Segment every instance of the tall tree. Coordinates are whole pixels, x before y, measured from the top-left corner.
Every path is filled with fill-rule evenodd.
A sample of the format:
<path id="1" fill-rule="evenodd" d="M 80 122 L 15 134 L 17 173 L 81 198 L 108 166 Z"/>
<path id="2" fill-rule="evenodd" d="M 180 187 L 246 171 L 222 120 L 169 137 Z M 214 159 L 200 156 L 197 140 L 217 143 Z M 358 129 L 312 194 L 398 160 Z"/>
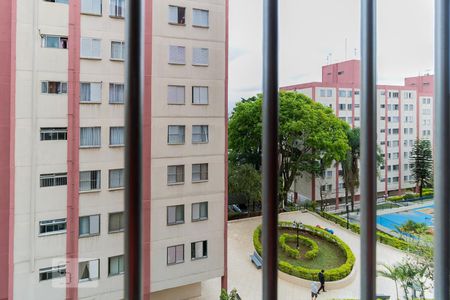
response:
<path id="1" fill-rule="evenodd" d="M 281 91 L 279 95 L 280 103 L 279 145 L 280 159 L 279 163 L 280 185 L 280 200 L 287 201 L 287 195 L 296 177 L 305 173 L 316 174 L 324 167 L 330 167 L 333 161 L 340 161 L 348 150 L 347 137 L 345 131 L 349 126 L 336 117 L 331 109 L 313 101 L 303 94 Z M 240 164 L 249 163 L 259 169 L 261 165 L 261 146 L 262 124 L 261 120 L 262 104 L 262 95 L 258 95 L 249 100 L 243 101 L 237 104 L 229 121 L 229 143 L 230 159 Z"/>
<path id="2" fill-rule="evenodd" d="M 354 204 L 355 192 L 359 185 L 359 164 L 358 164 L 360 156 L 360 128 L 353 128 L 346 131 L 348 141 L 349 149 L 340 164 L 342 168 L 342 175 L 344 183 L 345 193 L 345 202 L 347 206 L 348 200 L 348 194 L 350 191 L 351 203 L 351 210 L 354 211 Z"/>
<path id="3" fill-rule="evenodd" d="M 255 203 L 261 202 L 261 176 L 260 172 L 256 170 L 251 164 L 237 165 L 233 163 L 229 163 L 228 181 L 229 195 L 234 198 L 239 199 L 245 202 L 248 206 L 248 210 L 250 211 L 250 202 L 254 208 Z"/>
<path id="4" fill-rule="evenodd" d="M 416 184 L 419 189 L 420 197 L 422 197 L 422 192 L 424 187 L 431 185 L 432 181 L 432 170 L 433 166 L 432 155 L 431 144 L 429 140 L 423 140 L 417 139 L 414 144 L 412 151 L 411 157 L 412 169 L 412 175 Z"/>

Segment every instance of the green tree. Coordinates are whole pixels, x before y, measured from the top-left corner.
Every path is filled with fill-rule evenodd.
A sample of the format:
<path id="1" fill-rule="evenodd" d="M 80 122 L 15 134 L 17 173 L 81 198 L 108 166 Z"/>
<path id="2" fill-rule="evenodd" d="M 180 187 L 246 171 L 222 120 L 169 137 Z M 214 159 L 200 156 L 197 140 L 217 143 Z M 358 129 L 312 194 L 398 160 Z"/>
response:
<path id="1" fill-rule="evenodd" d="M 401 225 L 402 226 L 397 226 L 399 230 L 407 233 L 419 235 L 426 233 L 427 229 L 428 231 L 428 226 L 424 223 L 419 223 L 412 220 L 408 220 L 408 221 Z"/>
<path id="2" fill-rule="evenodd" d="M 378 271 L 377 273 L 379 276 L 387 278 L 393 281 L 394 281 L 396 289 L 396 299 L 399 300 L 398 284 L 399 280 L 399 270 L 397 267 L 388 265 L 389 264 L 382 264 L 383 269 Z"/>
<path id="3" fill-rule="evenodd" d="M 413 164 L 411 171 L 415 182 L 417 187 L 419 187 L 419 192 L 421 198 L 423 189 L 423 188 L 429 186 L 432 182 L 432 170 L 433 166 L 431 144 L 429 140 L 423 140 L 417 139 L 414 144 L 412 151 L 411 159 L 411 163 Z"/>
<path id="4" fill-rule="evenodd" d="M 345 131 L 349 126 L 336 117 L 331 109 L 315 102 L 306 96 L 298 93 L 281 91 L 279 95 L 280 102 L 279 131 L 279 140 L 280 164 L 279 173 L 281 178 L 280 182 L 280 200 L 286 201 L 288 192 L 291 187 L 296 176 L 319 173 L 323 166 L 330 167 L 333 161 L 340 161 L 348 149 L 347 137 Z M 261 119 L 262 107 L 262 95 L 258 95 L 236 105 L 229 121 L 229 143 L 230 159 L 238 164 L 250 163 L 258 170 L 261 165 L 261 149 L 262 123 Z"/>
<path id="5" fill-rule="evenodd" d="M 238 199 L 242 199 L 248 206 L 249 211 L 250 209 L 250 203 L 254 204 L 261 202 L 261 174 L 250 164 L 237 165 L 234 163 L 230 163 L 228 173 L 228 189 L 230 197 Z"/>

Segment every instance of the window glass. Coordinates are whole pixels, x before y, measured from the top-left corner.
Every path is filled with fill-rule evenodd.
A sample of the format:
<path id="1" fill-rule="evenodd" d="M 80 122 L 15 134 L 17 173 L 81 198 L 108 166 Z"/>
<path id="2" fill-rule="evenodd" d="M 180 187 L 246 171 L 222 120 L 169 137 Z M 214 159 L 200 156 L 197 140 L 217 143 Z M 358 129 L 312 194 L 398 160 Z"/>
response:
<path id="1" fill-rule="evenodd" d="M 110 213 L 109 216 L 109 227 L 108 225 L 109 232 L 116 232 L 123 231 L 124 227 L 124 214 L 123 212 L 119 212 L 117 213 Z"/>
<path id="2" fill-rule="evenodd" d="M 184 183 L 184 165 L 175 165 L 173 166 L 168 166 L 167 173 L 168 171 L 167 177 L 168 175 L 168 184 Z"/>
<path id="3" fill-rule="evenodd" d="M 192 64 L 195 65 L 208 65 L 209 63 L 209 49 L 207 48 L 193 48 L 193 59 Z"/>
<path id="4" fill-rule="evenodd" d="M 100 147 L 101 145 L 101 127 L 81 127 L 80 130 L 80 147 Z"/>
<path id="5" fill-rule="evenodd" d="M 101 59 L 101 40 L 99 39 L 87 37 L 82 37 L 81 40 L 80 51 L 80 56 L 86 58 L 96 58 Z"/>
<path id="6" fill-rule="evenodd" d="M 184 144 L 185 142 L 185 126 L 181 125 L 169 125 L 168 128 L 168 144 L 173 145 L 180 144 Z"/>
<path id="7" fill-rule="evenodd" d="M 101 172 L 100 170 L 97 170 L 93 171 L 81 171 L 79 177 L 79 189 L 80 191 L 84 191 L 99 190 L 101 187 Z"/>
<path id="8" fill-rule="evenodd" d="M 81 13 L 90 14 L 101 15 L 102 11 L 102 5 L 101 7 L 102 1 L 100 0 L 81 0 Z"/>
<path id="9" fill-rule="evenodd" d="M 173 6 L 169 6 L 169 23 L 174 24 L 184 25 L 185 23 L 185 8 L 183 7 Z"/>
<path id="10" fill-rule="evenodd" d="M 183 86 L 169 85 L 168 88 L 168 93 L 167 100 L 168 104 L 185 104 L 185 87 Z"/>
<path id="11" fill-rule="evenodd" d="M 193 164 L 192 167 L 192 180 L 193 182 L 200 181 L 204 181 L 208 180 L 208 164 L 206 163 L 202 163 L 204 164 Z"/>
<path id="12" fill-rule="evenodd" d="M 125 142 L 124 139 L 124 127 L 110 127 L 110 145 L 113 146 L 123 146 Z"/>
<path id="13" fill-rule="evenodd" d="M 193 10 L 193 18 L 192 22 L 194 26 L 204 27 L 208 27 L 209 25 L 209 12 L 208 10 L 194 9 Z"/>
<path id="14" fill-rule="evenodd" d="M 111 59 L 120 60 L 124 60 L 125 50 L 124 42 L 112 41 L 111 44 Z"/>
<path id="15" fill-rule="evenodd" d="M 183 46 L 171 46 L 173 45 L 169 46 L 169 63 L 172 64 L 185 64 L 185 47 Z"/>
<path id="16" fill-rule="evenodd" d="M 124 169 L 117 169 L 113 170 L 109 170 L 109 188 L 120 188 L 124 187 Z"/>
<path id="17" fill-rule="evenodd" d="M 108 258 L 108 275 L 111 276 L 122 274 L 124 273 L 124 256 L 122 255 L 119 256 L 111 257 Z"/>
<path id="18" fill-rule="evenodd" d="M 193 92 L 192 103 L 195 104 L 208 104 L 209 100 L 207 99 L 209 98 L 208 91 L 208 87 L 193 86 Z"/>
<path id="19" fill-rule="evenodd" d="M 184 205 L 178 205 L 174 206 L 168 206 L 167 209 L 167 224 L 170 225 L 180 224 L 184 223 Z"/>
<path id="20" fill-rule="evenodd" d="M 121 18 L 125 17 L 125 0 L 110 0 L 110 16 L 115 17 L 121 17 Z"/>
<path id="21" fill-rule="evenodd" d="M 192 128 L 192 143 L 207 143 L 208 141 L 208 125 L 193 125 Z"/>
<path id="22" fill-rule="evenodd" d="M 99 260 L 97 259 L 95 260 L 85 261 L 79 263 L 79 281 L 85 281 L 94 280 L 99 278 Z"/>
<path id="23" fill-rule="evenodd" d="M 109 90 L 109 103 L 112 104 L 123 104 L 124 102 L 124 84 L 112 83 L 110 83 Z"/>

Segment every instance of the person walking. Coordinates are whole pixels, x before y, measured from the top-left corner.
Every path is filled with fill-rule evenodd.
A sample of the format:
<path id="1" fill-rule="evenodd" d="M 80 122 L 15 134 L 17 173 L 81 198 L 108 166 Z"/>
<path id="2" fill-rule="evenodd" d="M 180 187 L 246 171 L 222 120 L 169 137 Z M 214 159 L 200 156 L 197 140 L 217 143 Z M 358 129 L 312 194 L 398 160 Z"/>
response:
<path id="1" fill-rule="evenodd" d="M 325 290 L 325 281 L 324 270 L 322 269 L 318 274 L 319 281 L 321 285 L 320 286 L 319 290 L 318 290 L 317 294 L 320 294 L 320 291 L 323 290 L 323 292 L 327 292 Z"/>
<path id="2" fill-rule="evenodd" d="M 312 300 L 317 300 L 318 292 L 318 285 L 317 283 L 313 281 L 311 284 L 311 294 Z"/>

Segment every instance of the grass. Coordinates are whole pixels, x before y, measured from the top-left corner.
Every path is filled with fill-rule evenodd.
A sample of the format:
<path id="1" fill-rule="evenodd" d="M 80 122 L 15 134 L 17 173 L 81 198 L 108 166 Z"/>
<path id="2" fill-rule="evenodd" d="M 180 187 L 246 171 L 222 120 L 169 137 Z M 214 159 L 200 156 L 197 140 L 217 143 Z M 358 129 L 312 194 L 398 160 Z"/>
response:
<path id="1" fill-rule="evenodd" d="M 313 240 L 318 244 L 319 248 L 319 252 L 316 258 L 309 260 L 304 258 L 305 253 L 311 249 L 302 245 L 301 244 L 299 248 L 300 252 L 300 259 L 296 259 L 289 257 L 279 246 L 278 251 L 280 260 L 283 260 L 295 266 L 299 266 L 312 269 L 331 269 L 336 268 L 340 266 L 346 262 L 345 253 L 336 245 L 317 236 L 301 230 L 300 234 Z M 279 230 L 279 234 L 287 233 L 292 234 L 296 234 L 295 230 Z M 296 243 L 294 242 L 292 243 L 288 243 L 291 247 L 296 248 Z"/>

